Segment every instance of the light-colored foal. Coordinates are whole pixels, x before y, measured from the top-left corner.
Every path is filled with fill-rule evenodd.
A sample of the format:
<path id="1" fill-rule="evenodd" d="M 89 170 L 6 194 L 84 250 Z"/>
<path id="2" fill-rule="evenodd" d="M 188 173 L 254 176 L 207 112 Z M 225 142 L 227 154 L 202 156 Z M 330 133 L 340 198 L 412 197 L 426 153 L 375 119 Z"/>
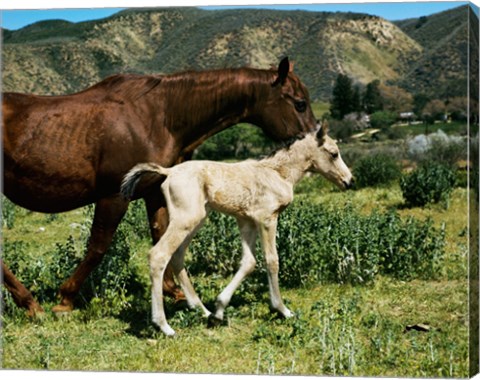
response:
<path id="1" fill-rule="evenodd" d="M 257 233 L 259 233 L 266 262 L 271 306 L 283 316 L 287 318 L 294 314 L 283 304 L 278 283 L 279 262 L 276 247 L 276 232 L 279 213 L 293 200 L 293 187 L 308 171 L 319 172 L 342 189 L 348 188 L 353 184 L 352 174 L 341 158 L 337 145 L 326 133 L 326 127 L 320 127 L 317 131 L 304 135 L 289 146 L 262 160 L 249 160 L 237 163 L 224 163 L 209 161 L 189 161 L 167 169 L 151 163 L 137 165 L 125 176 L 121 190 L 125 197 L 131 198 L 137 185 L 144 176 L 166 177 L 161 188 L 167 204 L 170 221 L 167 230 L 158 243 L 151 249 L 149 258 L 152 287 L 152 320 L 167 335 L 174 335 L 175 331 L 167 323 L 163 303 L 163 276 L 167 263 L 172 259 L 172 266 L 190 307 L 200 307 L 207 317 L 221 320 L 234 292 L 246 276 L 254 270 L 256 262 L 254 252 Z M 239 226 L 242 240 L 242 257 L 240 267 L 227 287 L 221 292 L 216 301 L 216 310 L 214 315 L 205 307 L 193 288 L 184 266 L 185 251 L 196 232 L 201 226 L 211 208 L 235 217 Z"/>

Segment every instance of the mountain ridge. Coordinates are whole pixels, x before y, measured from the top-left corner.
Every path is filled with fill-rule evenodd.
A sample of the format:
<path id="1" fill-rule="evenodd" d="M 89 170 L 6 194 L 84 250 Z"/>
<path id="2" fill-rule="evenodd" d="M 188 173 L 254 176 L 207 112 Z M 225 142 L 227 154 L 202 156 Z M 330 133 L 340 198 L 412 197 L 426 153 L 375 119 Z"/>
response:
<path id="1" fill-rule="evenodd" d="M 266 68 L 278 62 L 281 57 L 288 55 L 295 61 L 295 70 L 307 86 L 313 99 L 328 100 L 336 77 L 339 73 L 350 75 L 355 83 L 363 85 L 376 79 L 403 87 L 413 92 L 438 93 L 436 88 L 441 81 L 442 95 L 446 95 L 453 82 L 462 83 L 466 79 L 462 71 L 466 52 L 454 51 L 455 64 L 441 65 L 433 74 L 427 70 L 441 58 L 447 44 L 439 45 L 428 31 L 440 23 L 457 26 L 458 33 L 442 29 L 442 39 L 455 42 L 453 49 L 462 50 L 462 36 L 467 24 L 464 9 L 465 5 L 453 10 L 430 16 L 426 20 L 414 19 L 390 22 L 379 17 L 360 13 L 288 11 L 255 9 L 207 10 L 191 7 L 174 8 L 128 9 L 103 19 L 78 23 L 55 20 L 32 24 L 17 31 L 3 31 L 3 90 L 47 94 L 69 93 L 83 89 L 114 73 L 131 72 L 142 74 L 161 73 L 212 68 L 248 66 Z M 464 90 L 457 84 L 453 91 L 458 94 Z M 454 70 L 454 76 L 447 75 L 449 70 Z M 432 79 L 438 85 L 432 86 Z"/>

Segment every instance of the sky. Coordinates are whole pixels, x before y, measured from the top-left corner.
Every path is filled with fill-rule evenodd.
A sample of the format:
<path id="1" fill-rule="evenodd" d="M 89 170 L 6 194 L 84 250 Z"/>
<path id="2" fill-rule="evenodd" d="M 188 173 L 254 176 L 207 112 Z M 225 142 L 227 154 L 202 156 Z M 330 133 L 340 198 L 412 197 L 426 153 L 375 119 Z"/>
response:
<path id="1" fill-rule="evenodd" d="M 103 18 L 107 17 L 123 9 L 132 7 L 173 6 L 166 0 L 83 0 L 65 0 L 61 1 L 53 0 L 3 0 L 0 6 L 0 26 L 7 29 L 15 30 L 41 20 L 61 19 L 73 22 L 77 22 Z M 254 7 L 289 10 L 297 9 L 310 11 L 345 12 L 353 12 L 366 13 L 383 17 L 388 20 L 398 20 L 429 15 L 466 4 L 466 2 L 439 1 L 431 2 L 417 2 L 413 1 L 401 2 L 367 2 L 353 1 L 346 3 L 341 0 L 330 3 L 321 0 L 314 3 L 304 4 L 295 1 L 255 0 L 246 1 L 230 0 L 176 0 L 174 6 L 196 6 L 222 4 L 230 4 L 226 7 L 218 6 L 201 7 L 205 9 L 213 9 L 236 8 L 243 4 L 251 4 L 245 7 Z M 264 5 L 271 3 L 275 5 Z"/>

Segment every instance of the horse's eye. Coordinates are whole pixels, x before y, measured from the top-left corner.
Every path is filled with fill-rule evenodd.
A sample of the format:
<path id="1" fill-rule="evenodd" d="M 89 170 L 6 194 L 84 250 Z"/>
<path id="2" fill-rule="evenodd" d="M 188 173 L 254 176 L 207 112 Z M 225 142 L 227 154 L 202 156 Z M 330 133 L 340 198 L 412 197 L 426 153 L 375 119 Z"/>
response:
<path id="1" fill-rule="evenodd" d="M 301 113 L 305 112 L 307 108 L 307 104 L 305 100 L 297 100 L 299 101 L 295 101 L 294 104 L 296 111 Z"/>
<path id="2" fill-rule="evenodd" d="M 337 159 L 339 157 L 339 153 L 337 152 L 333 153 L 331 153 L 331 156 L 333 160 Z"/>

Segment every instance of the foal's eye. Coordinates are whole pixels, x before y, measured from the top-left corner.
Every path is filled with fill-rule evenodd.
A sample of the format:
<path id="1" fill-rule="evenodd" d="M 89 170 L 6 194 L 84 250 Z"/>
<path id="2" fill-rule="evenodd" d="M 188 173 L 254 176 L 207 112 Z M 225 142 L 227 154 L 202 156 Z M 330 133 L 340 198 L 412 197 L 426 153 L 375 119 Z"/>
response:
<path id="1" fill-rule="evenodd" d="M 307 104 L 305 100 L 297 100 L 299 101 L 295 101 L 294 104 L 296 111 L 301 113 L 305 112 L 307 108 Z"/>
<path id="2" fill-rule="evenodd" d="M 337 159 L 339 157 L 339 153 L 337 152 L 333 153 L 331 153 L 331 156 L 333 160 Z"/>

